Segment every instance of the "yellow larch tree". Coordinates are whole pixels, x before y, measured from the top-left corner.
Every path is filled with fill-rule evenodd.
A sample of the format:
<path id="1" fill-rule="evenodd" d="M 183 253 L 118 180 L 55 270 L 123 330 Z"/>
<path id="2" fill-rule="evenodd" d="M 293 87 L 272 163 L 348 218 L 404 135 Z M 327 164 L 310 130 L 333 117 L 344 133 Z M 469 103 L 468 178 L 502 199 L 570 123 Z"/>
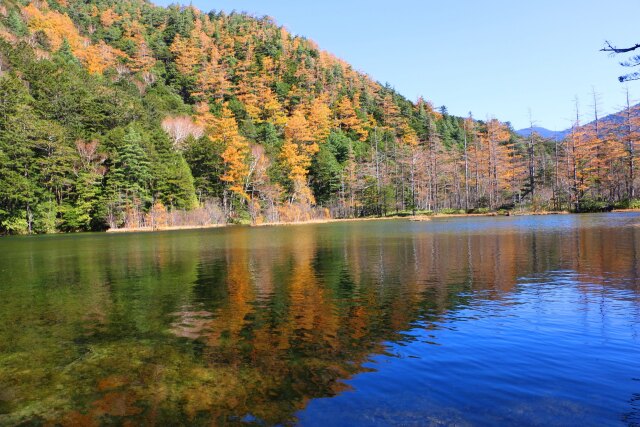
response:
<path id="1" fill-rule="evenodd" d="M 81 52 L 78 53 L 78 57 L 85 65 L 89 73 L 98 74 L 103 73 L 106 69 L 114 67 L 120 58 L 126 58 L 126 54 L 123 52 L 108 45 L 104 41 L 100 41 L 97 45 L 90 45 Z"/>
<path id="2" fill-rule="evenodd" d="M 198 71 L 197 67 L 202 62 L 203 52 L 198 43 L 198 39 L 191 37 L 185 38 L 177 34 L 170 48 L 171 53 L 175 54 L 175 61 L 176 67 L 180 73 L 189 76 L 195 75 Z"/>
<path id="3" fill-rule="evenodd" d="M 227 79 L 227 74 L 225 69 L 219 62 L 220 55 L 218 49 L 213 45 L 209 50 L 208 58 L 202 66 L 201 70 L 197 77 L 196 83 L 197 91 L 191 94 L 196 98 L 205 98 L 209 96 L 216 98 L 223 98 L 230 90 L 230 83 Z"/>
<path id="4" fill-rule="evenodd" d="M 226 104 L 225 104 L 222 111 L 222 116 L 215 121 L 214 131 L 209 137 L 213 140 L 220 141 L 225 148 L 221 155 L 226 169 L 220 179 L 228 184 L 230 191 L 246 199 L 248 197 L 245 191 L 246 180 L 249 172 L 248 161 L 250 150 L 248 141 L 240 135 L 235 117 Z"/>
<path id="5" fill-rule="evenodd" d="M 519 192 L 523 186 L 527 175 L 527 169 L 524 157 L 517 147 L 514 141 L 508 140 L 498 146 L 498 158 L 504 160 L 498 164 L 498 186 L 503 191 L 514 193 Z"/>
<path id="6" fill-rule="evenodd" d="M 400 140 L 404 146 L 414 147 L 417 146 L 419 142 L 419 139 L 415 130 L 409 125 L 407 121 L 403 121 L 400 127 Z"/>
<path id="7" fill-rule="evenodd" d="M 605 123 L 603 126 L 603 145 L 602 149 L 603 155 L 603 166 L 604 170 L 602 180 L 602 187 L 611 191 L 617 188 L 621 191 L 628 190 L 624 184 L 627 179 L 625 175 L 629 172 L 627 163 L 629 159 L 629 152 L 624 140 L 624 131 L 621 131 L 619 124 L 613 124 Z"/>
<path id="8" fill-rule="evenodd" d="M 26 18 L 29 29 L 33 32 L 42 31 L 47 37 L 52 51 L 58 50 L 66 39 L 75 55 L 80 50 L 83 48 L 83 39 L 78 32 L 72 21 L 68 16 L 49 9 L 45 1 L 39 9 L 34 1 L 22 9 L 23 15 Z"/>
<path id="9" fill-rule="evenodd" d="M 499 198 L 499 189 L 504 186 L 502 181 L 505 168 L 504 150 L 500 148 L 501 144 L 505 144 L 509 140 L 510 136 L 507 126 L 500 122 L 494 118 L 492 118 L 486 122 L 486 140 L 488 155 L 490 198 L 490 203 L 493 208 L 497 205 Z"/>
<path id="10" fill-rule="evenodd" d="M 382 106 L 384 122 L 384 125 L 390 129 L 396 130 L 400 125 L 400 111 L 398 107 L 394 101 L 391 94 L 386 94 L 382 101 Z"/>
<path id="11" fill-rule="evenodd" d="M 259 121 L 261 110 L 259 104 L 259 100 L 256 94 L 256 88 L 260 83 L 254 78 L 249 76 L 247 72 L 242 70 L 235 73 L 241 76 L 239 79 L 235 89 L 235 93 L 237 97 L 243 104 L 248 115 L 255 121 Z"/>
<path id="12" fill-rule="evenodd" d="M 328 103 L 327 95 L 324 94 L 316 98 L 315 98 L 309 107 L 308 118 L 309 125 L 313 138 L 317 142 L 323 142 L 329 135 L 332 123 L 331 118 L 332 113 Z"/>
<path id="13" fill-rule="evenodd" d="M 270 88 L 265 85 L 262 85 L 258 93 L 258 97 L 261 113 L 259 122 L 267 122 L 277 126 L 281 126 L 287 123 L 287 119 L 282 107 L 275 94 Z"/>
<path id="14" fill-rule="evenodd" d="M 195 105 L 195 110 L 196 114 L 194 118 L 194 121 L 196 125 L 202 128 L 210 135 L 215 125 L 216 120 L 215 116 L 211 113 L 209 105 L 205 102 L 200 102 Z"/>
<path id="15" fill-rule="evenodd" d="M 26 18 L 31 31 L 42 31 L 47 37 L 53 51 L 58 50 L 66 40 L 75 56 L 85 65 L 90 73 L 102 73 L 108 68 L 115 66 L 117 59 L 127 57 L 123 52 L 108 45 L 103 40 L 96 44 L 90 44 L 89 40 L 82 36 L 78 31 L 72 21 L 67 15 L 48 9 L 45 1 L 40 9 L 33 2 L 23 8 L 23 13 Z"/>
<path id="16" fill-rule="evenodd" d="M 368 133 L 362 124 L 356 113 L 354 106 L 350 98 L 344 96 L 338 103 L 336 107 L 336 114 L 337 124 L 340 128 L 353 131 L 358 135 L 360 140 L 362 141 L 366 140 Z"/>
<path id="17" fill-rule="evenodd" d="M 107 28 L 111 27 L 112 25 L 120 19 L 120 16 L 116 13 L 111 8 L 107 8 L 101 13 L 100 14 L 100 21 L 103 26 Z"/>
<path id="18" fill-rule="evenodd" d="M 277 72 L 277 65 L 273 58 L 269 56 L 267 56 L 262 59 L 262 72 L 265 77 L 265 82 L 270 85 L 276 82 Z"/>
<path id="19" fill-rule="evenodd" d="M 285 140 L 282 149 L 281 157 L 288 172 L 288 177 L 292 181 L 293 187 L 292 201 L 296 200 L 304 204 L 314 204 L 315 200 L 311 191 L 307 184 L 306 180 L 312 157 L 319 149 L 318 145 L 314 141 L 313 136 L 310 131 L 308 122 L 305 117 L 302 108 L 297 108 L 289 119 L 285 128 Z"/>
<path id="20" fill-rule="evenodd" d="M 151 50 L 142 33 L 138 32 L 131 37 L 137 48 L 133 56 L 130 60 L 129 68 L 134 72 L 148 72 L 154 66 L 156 61 Z"/>
<path id="21" fill-rule="evenodd" d="M 207 34 L 202 20 L 196 19 L 194 23 L 194 28 L 190 34 L 190 38 L 195 40 L 199 48 L 204 52 L 208 52 L 214 44 L 212 38 Z"/>

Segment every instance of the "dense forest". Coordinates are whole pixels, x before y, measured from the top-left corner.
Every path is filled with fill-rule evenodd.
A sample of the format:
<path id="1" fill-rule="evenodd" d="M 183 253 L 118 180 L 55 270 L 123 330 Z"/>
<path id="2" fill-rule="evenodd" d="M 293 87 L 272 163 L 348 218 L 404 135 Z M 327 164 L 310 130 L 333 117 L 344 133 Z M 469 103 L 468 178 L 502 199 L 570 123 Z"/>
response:
<path id="1" fill-rule="evenodd" d="M 62 0 L 38 1 L 4 0 L 0 5 L 0 233 L 39 233 L 208 224 L 286 222 L 331 217 L 354 217 L 422 212 L 483 212 L 514 209 L 545 210 L 569 209 L 579 211 L 634 205 L 637 188 L 635 149 L 640 124 L 636 108 L 629 103 L 616 120 L 600 121 L 597 96 L 593 103 L 594 120 L 584 126 L 576 103 L 576 120 L 568 137 L 561 141 L 547 140 L 534 133 L 526 139 L 515 134 L 510 125 L 491 118 L 456 117 L 422 99 L 412 102 L 316 46 L 312 41 L 291 34 L 268 17 L 257 18 L 243 13 L 202 12 L 193 7 L 159 7 L 142 0 Z"/>

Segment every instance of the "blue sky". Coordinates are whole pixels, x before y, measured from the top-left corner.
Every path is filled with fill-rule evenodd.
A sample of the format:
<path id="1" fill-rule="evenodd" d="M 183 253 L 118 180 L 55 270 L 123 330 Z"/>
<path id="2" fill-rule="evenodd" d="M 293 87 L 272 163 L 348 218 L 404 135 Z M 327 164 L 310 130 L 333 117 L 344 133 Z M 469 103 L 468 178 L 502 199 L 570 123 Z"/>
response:
<path id="1" fill-rule="evenodd" d="M 308 1 L 278 0 L 193 0 L 192 4 L 202 10 L 246 11 L 258 15 L 269 15 L 292 32 L 315 40 L 321 48 L 331 52 L 382 83 L 388 82 L 402 94 L 413 100 L 422 95 L 436 105 L 446 105 L 452 114 L 465 115 L 470 111 L 480 120 L 492 115 L 503 121 L 511 121 L 515 128 L 528 127 L 529 108 L 537 125 L 556 130 L 567 128 L 573 115 L 573 98 L 578 95 L 585 122 L 592 119 L 592 86 L 599 95 L 603 113 L 616 112 L 624 102 L 623 87 L 615 78 L 624 72 L 617 59 L 598 51 L 607 39 L 621 46 L 640 43 L 640 32 L 635 30 L 640 12 L 640 0 L 541 0 L 531 1 L 485 0 L 399 0 L 394 2 L 377 0 L 330 0 Z M 632 98 L 640 99 L 640 81 L 629 83 Z M 173 1 L 155 0 L 155 4 L 168 5 Z"/>

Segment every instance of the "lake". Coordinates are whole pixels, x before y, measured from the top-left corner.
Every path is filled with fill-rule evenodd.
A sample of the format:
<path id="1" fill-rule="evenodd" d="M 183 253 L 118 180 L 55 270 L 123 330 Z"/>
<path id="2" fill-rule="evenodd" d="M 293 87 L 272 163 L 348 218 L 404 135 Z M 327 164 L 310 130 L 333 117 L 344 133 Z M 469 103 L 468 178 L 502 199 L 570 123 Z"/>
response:
<path id="1" fill-rule="evenodd" d="M 435 219 L 427 222 L 392 220 L 255 228 L 246 227 L 153 233 L 69 235 L 1 238 L 0 248 L 0 425 L 30 424 L 91 425 L 381 425 L 640 425 L 640 213 Z"/>

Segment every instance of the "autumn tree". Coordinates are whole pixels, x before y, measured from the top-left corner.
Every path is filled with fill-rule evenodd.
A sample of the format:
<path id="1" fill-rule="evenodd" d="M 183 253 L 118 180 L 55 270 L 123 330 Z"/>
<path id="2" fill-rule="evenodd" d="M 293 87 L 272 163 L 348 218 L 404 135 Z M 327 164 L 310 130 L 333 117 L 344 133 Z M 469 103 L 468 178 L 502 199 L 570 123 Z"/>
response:
<path id="1" fill-rule="evenodd" d="M 625 92 L 625 105 L 622 112 L 623 120 L 621 135 L 624 141 L 626 152 L 626 159 L 627 170 L 625 174 L 627 196 L 631 199 L 635 198 L 636 194 L 635 188 L 636 174 L 636 155 L 638 140 L 640 136 L 640 120 L 632 108 L 629 91 L 628 87 Z"/>
<path id="2" fill-rule="evenodd" d="M 200 65 L 203 59 L 203 52 L 199 45 L 198 40 L 194 37 L 183 38 L 180 34 L 177 34 L 170 48 L 171 53 L 175 54 L 175 63 L 176 67 L 181 74 L 188 76 L 195 75 L 199 70 L 195 67 Z"/>
<path id="3" fill-rule="evenodd" d="M 368 137 L 368 132 L 364 127 L 361 121 L 358 117 L 352 101 L 347 97 L 343 97 L 338 103 L 336 107 L 336 118 L 338 126 L 342 129 L 353 132 L 357 135 L 359 140 L 364 141 Z"/>
<path id="4" fill-rule="evenodd" d="M 196 99 L 203 100 L 209 97 L 220 99 L 230 91 L 231 84 L 228 80 L 227 72 L 225 68 L 220 62 L 220 55 L 218 50 L 215 46 L 211 46 L 208 57 L 201 66 L 201 69 L 197 76 L 196 84 L 197 90 L 191 95 Z"/>
<path id="5" fill-rule="evenodd" d="M 319 143 L 325 140 L 329 135 L 331 127 L 331 117 L 332 113 L 329 107 L 326 94 L 314 99 L 309 107 L 308 116 L 308 121 L 314 141 Z"/>
<path id="6" fill-rule="evenodd" d="M 486 127 L 486 147 L 488 154 L 488 174 L 490 193 L 490 206 L 496 208 L 500 200 L 499 190 L 503 189 L 510 189 L 507 172 L 509 159 L 507 155 L 512 149 L 505 149 L 504 144 L 509 141 L 510 135 L 506 126 L 494 118 L 487 120 Z"/>
<path id="7" fill-rule="evenodd" d="M 224 105 L 220 117 L 216 118 L 209 112 L 207 104 L 201 103 L 198 108 L 200 115 L 199 124 L 203 125 L 207 130 L 209 139 L 213 142 L 222 146 L 221 156 L 224 166 L 224 171 L 219 179 L 227 184 L 227 189 L 242 199 L 246 199 L 247 195 L 245 186 L 248 173 L 248 167 L 249 145 L 245 138 L 240 135 L 235 117 L 227 105 Z"/>
<path id="8" fill-rule="evenodd" d="M 285 140 L 282 149 L 281 158 L 292 186 L 290 201 L 297 201 L 303 204 L 311 204 L 315 203 L 315 199 L 307 183 L 307 176 L 311 162 L 311 157 L 317 152 L 319 148 L 312 135 L 309 129 L 309 125 L 301 109 L 297 109 L 289 119 L 285 128 Z"/>

